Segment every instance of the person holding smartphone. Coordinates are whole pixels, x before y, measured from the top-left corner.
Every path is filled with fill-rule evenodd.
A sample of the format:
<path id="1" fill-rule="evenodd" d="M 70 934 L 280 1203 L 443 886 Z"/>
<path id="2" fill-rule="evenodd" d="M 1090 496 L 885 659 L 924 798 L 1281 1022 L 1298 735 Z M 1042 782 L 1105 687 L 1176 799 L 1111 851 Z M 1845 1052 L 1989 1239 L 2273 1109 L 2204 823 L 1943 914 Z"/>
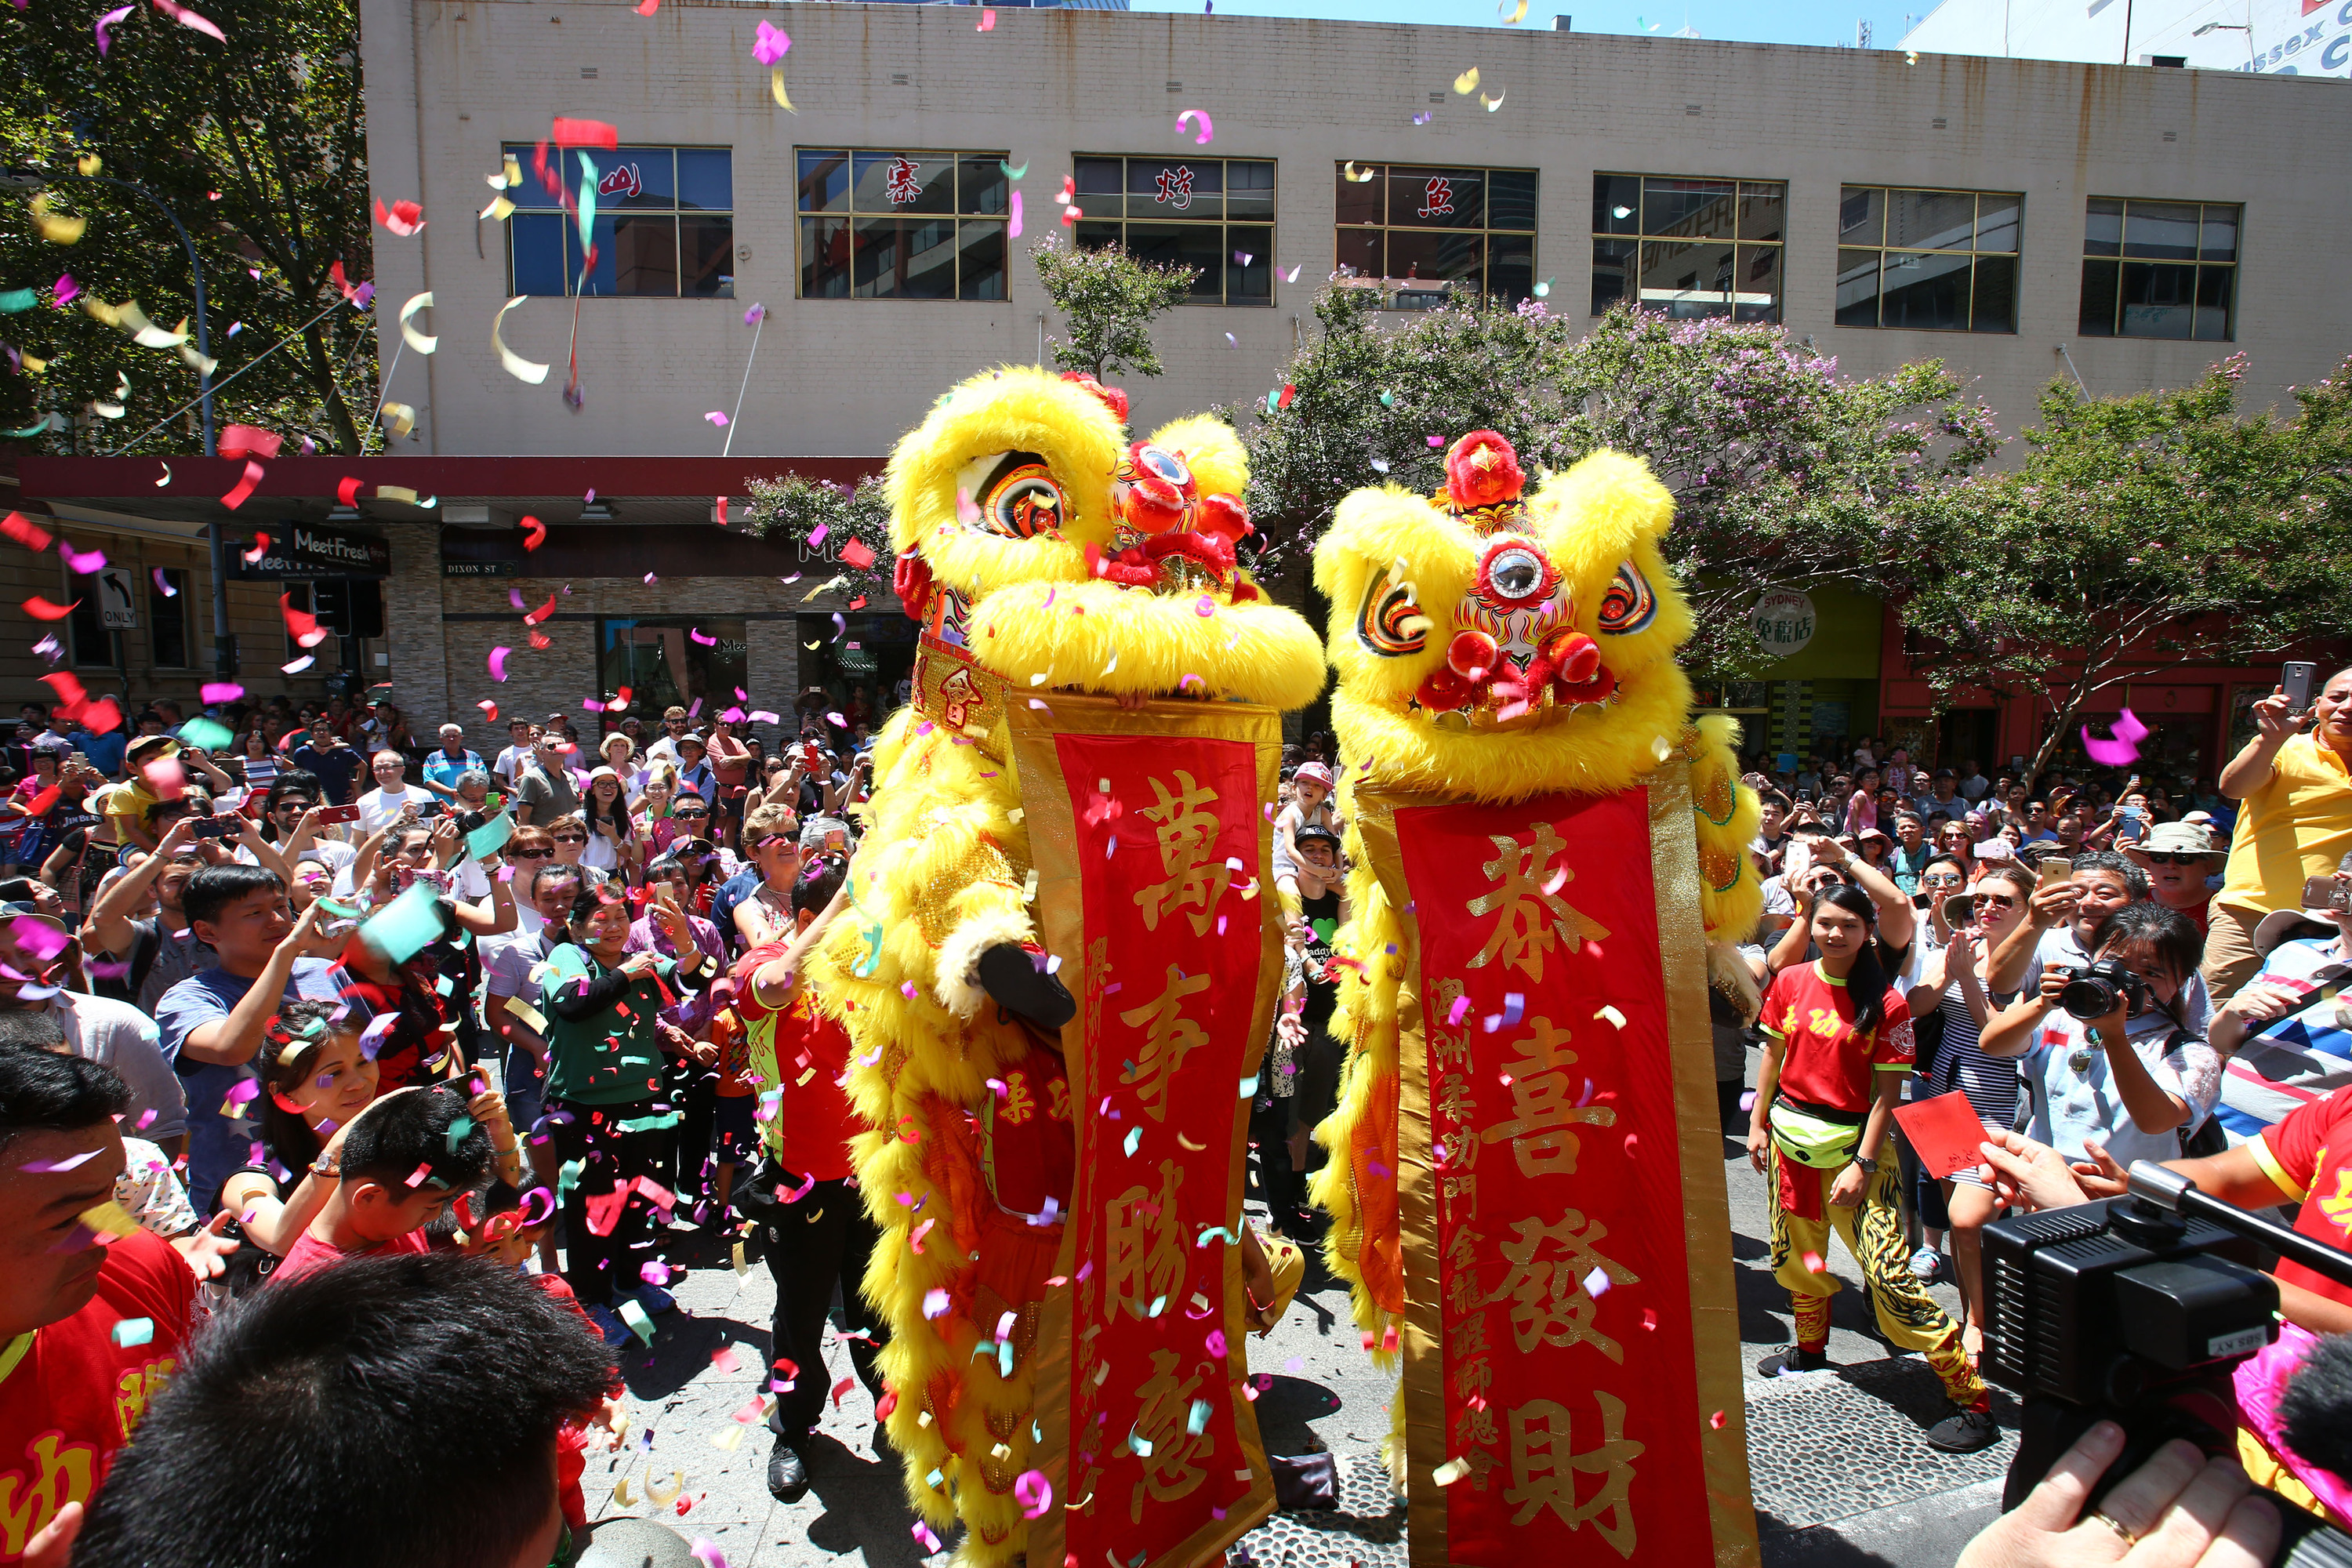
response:
<path id="1" fill-rule="evenodd" d="M 2305 711 L 2285 681 L 2252 709 L 2259 732 L 2221 772 L 2219 793 L 2242 803 L 2222 888 L 2212 901 L 2202 971 L 2214 997 L 2226 1002 L 2262 965 L 2254 934 L 2266 914 L 2297 907 L 2308 879 L 2330 876 L 2352 845 L 2352 667 L 2329 674 Z M 2287 670 L 2300 687 L 2306 667 L 2289 665 Z"/>

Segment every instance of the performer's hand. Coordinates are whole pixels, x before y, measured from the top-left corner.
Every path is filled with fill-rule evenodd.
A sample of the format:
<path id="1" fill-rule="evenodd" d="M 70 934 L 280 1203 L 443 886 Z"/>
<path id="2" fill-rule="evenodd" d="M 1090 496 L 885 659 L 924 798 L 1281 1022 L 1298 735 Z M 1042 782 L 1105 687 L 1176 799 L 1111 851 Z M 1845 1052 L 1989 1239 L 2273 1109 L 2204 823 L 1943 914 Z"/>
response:
<path id="1" fill-rule="evenodd" d="M 1831 1205 L 1850 1208 L 1859 1205 L 1867 1188 L 1869 1175 L 1858 1164 L 1848 1163 L 1834 1180 L 1827 1200 Z"/>
<path id="2" fill-rule="evenodd" d="M 1759 1118 L 1752 1120 L 1746 1144 L 1748 1154 L 1755 1170 L 1761 1174 L 1766 1170 L 1765 1147 L 1769 1135 L 1769 1126 Z"/>
<path id="3" fill-rule="evenodd" d="M 2205 1458 L 2188 1442 L 2174 1439 L 2114 1489 L 2095 1510 L 2090 1504 L 2091 1489 L 2124 1449 L 2125 1435 L 2113 1421 L 2097 1422 L 2058 1461 L 2021 1503 L 1979 1533 L 1959 1556 L 1959 1568 L 2069 1568 L 2122 1563 L 2151 1568 L 2252 1568 L 2268 1563 L 2280 1536 L 2280 1517 L 2271 1503 L 2253 1494 L 2242 1470 L 2231 1458 Z"/>

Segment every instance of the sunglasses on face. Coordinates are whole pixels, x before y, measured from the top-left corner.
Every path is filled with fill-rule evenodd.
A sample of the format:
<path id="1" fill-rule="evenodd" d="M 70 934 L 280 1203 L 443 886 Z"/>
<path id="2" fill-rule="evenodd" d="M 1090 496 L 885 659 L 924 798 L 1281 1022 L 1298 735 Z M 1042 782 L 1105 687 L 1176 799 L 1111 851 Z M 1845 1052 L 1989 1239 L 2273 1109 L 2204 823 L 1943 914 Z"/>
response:
<path id="1" fill-rule="evenodd" d="M 1956 875 L 1936 875 L 1923 878 L 1923 882 L 1929 886 L 1958 886 L 1963 884 L 1965 879 Z"/>
<path id="2" fill-rule="evenodd" d="M 587 841 L 586 836 L 578 835 L 562 835 L 553 837 L 553 842 L 558 845 L 568 844 L 580 844 L 584 845 Z"/>
<path id="3" fill-rule="evenodd" d="M 2184 867 L 2199 864 L 2204 860 L 2205 855 L 2193 852 L 2166 852 L 2146 851 L 2144 856 L 2152 865 Z"/>
<path id="4" fill-rule="evenodd" d="M 552 858 L 554 851 L 551 847 L 526 850 L 520 849 L 510 851 L 511 858 L 517 859 L 537 859 Z"/>
<path id="5" fill-rule="evenodd" d="M 675 816 L 682 819 L 703 818 L 710 815 L 706 808 L 677 808 L 672 813 Z"/>

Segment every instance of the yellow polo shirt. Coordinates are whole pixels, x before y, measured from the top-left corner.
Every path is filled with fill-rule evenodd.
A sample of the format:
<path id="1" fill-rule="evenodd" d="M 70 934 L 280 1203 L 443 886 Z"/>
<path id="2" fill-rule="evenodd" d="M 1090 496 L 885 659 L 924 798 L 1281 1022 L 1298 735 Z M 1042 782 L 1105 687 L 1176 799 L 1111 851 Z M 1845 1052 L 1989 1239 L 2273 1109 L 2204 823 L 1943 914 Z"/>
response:
<path id="1" fill-rule="evenodd" d="M 2263 911 L 2299 907 L 2303 886 L 2308 878 L 2331 875 L 2352 845 L 2352 773 L 2340 754 L 2306 733 L 2290 737 L 2279 750 L 2271 777 L 2242 802 L 2219 903 Z"/>

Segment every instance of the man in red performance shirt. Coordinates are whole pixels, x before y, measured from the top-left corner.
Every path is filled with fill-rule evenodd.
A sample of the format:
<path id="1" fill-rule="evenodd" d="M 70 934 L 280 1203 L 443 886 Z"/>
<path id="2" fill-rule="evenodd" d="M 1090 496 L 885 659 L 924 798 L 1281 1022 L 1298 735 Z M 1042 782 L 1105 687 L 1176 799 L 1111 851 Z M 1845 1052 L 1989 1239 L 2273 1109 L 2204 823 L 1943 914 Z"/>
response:
<path id="1" fill-rule="evenodd" d="M 839 1082 L 846 1070 L 852 1042 L 838 1022 L 820 1015 L 799 978 L 800 964 L 848 902 L 844 864 L 836 859 L 814 859 L 791 891 L 795 935 L 752 947 L 737 966 L 737 1012 L 748 1029 L 750 1061 L 760 1083 L 762 1147 L 782 1176 L 774 1190 L 763 1191 L 757 1177 L 740 1202 L 757 1219 L 764 1257 L 778 1289 L 772 1342 L 775 1378 L 791 1382 L 770 1415 L 776 1442 L 768 1465 L 769 1489 L 782 1501 L 797 1501 L 810 1485 L 803 1448 L 821 1413 L 829 1386 L 822 1343 L 825 1318 L 838 1280 L 848 1331 L 868 1336 L 848 1340 L 854 1369 L 878 1405 L 874 1443 L 878 1455 L 886 1443 L 878 1408 L 884 1388 L 875 1362 L 888 1329 L 864 1300 L 860 1283 L 879 1235 L 853 1184 L 847 1139 L 861 1127 Z"/>
<path id="2" fill-rule="evenodd" d="M 178 1252 L 134 1225 L 113 1203 L 113 1184 L 126 1163 L 116 1120 L 130 1105 L 128 1090 L 112 1071 L 95 1063 L 26 1047 L 0 1047 L 0 1563 L 61 1563 L 81 1516 L 152 1400 L 176 1370 L 193 1308 L 195 1280 Z"/>

